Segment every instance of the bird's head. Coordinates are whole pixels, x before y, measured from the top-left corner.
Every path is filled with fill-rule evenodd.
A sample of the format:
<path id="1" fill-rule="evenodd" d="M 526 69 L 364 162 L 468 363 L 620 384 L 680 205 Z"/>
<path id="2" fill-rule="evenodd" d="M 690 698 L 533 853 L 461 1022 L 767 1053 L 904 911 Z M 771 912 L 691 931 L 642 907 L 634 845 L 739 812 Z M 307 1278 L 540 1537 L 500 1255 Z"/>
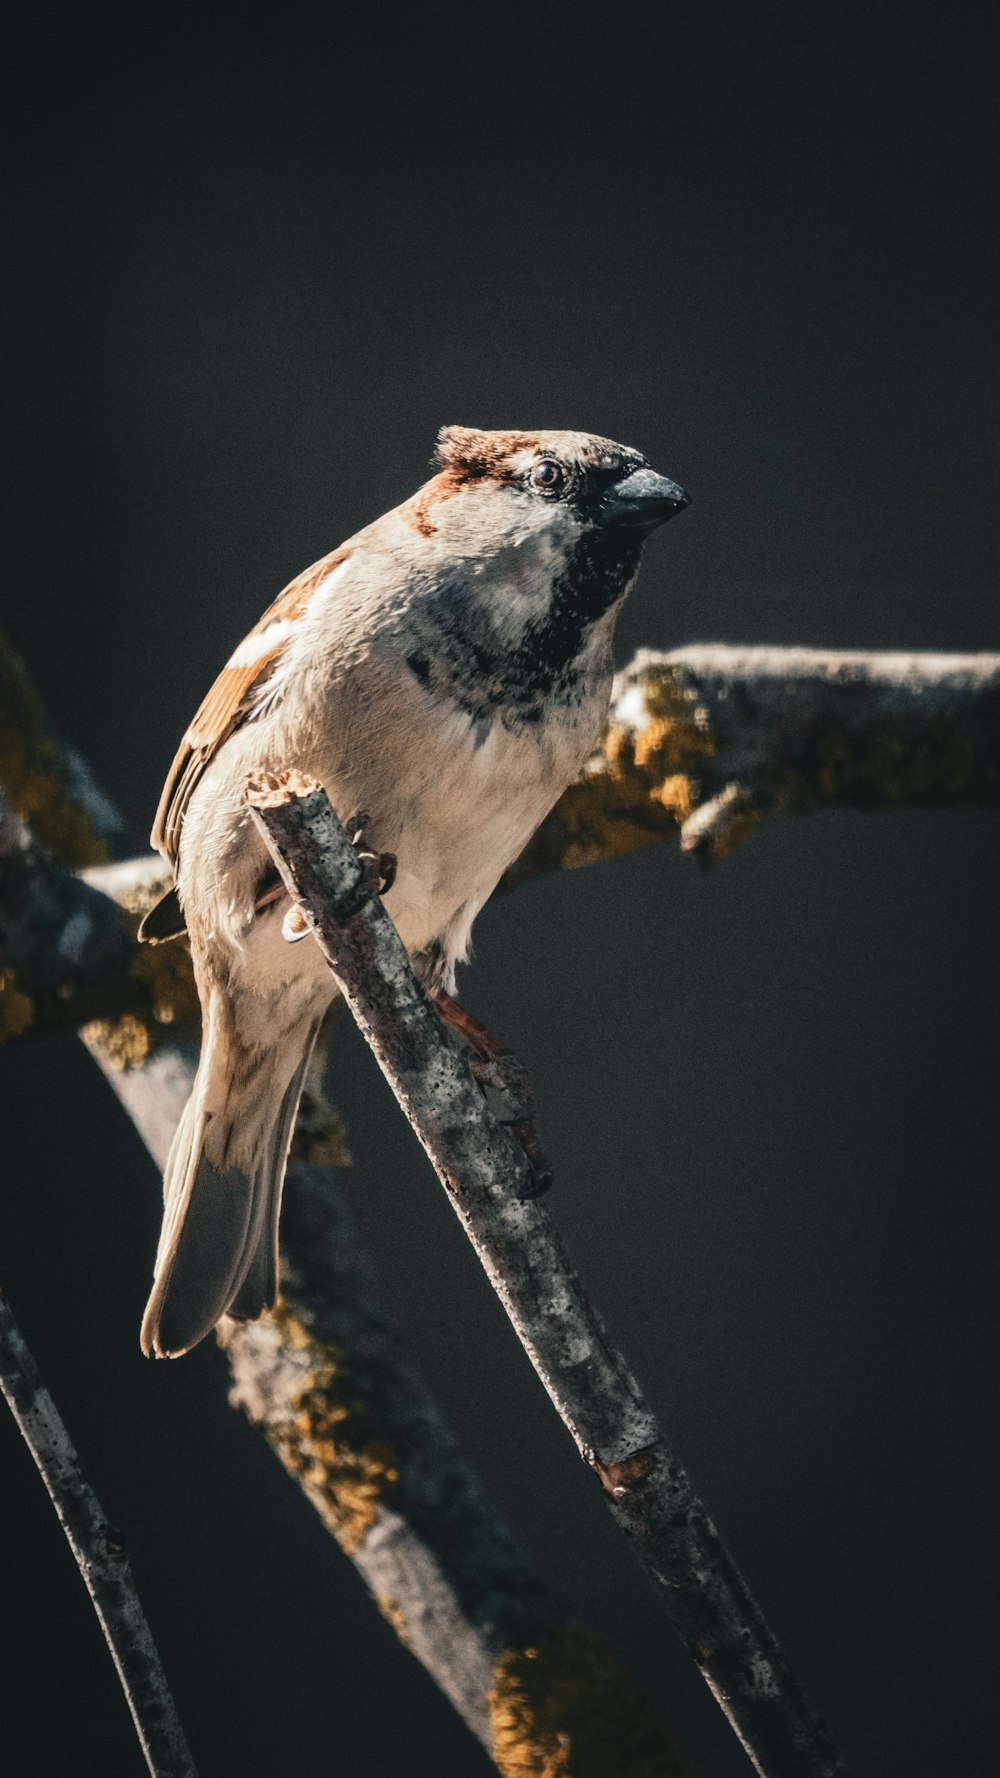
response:
<path id="1" fill-rule="evenodd" d="M 687 506 L 690 497 L 672 480 L 656 473 L 639 452 L 601 437 L 573 431 L 487 431 L 448 425 L 439 434 L 436 453 L 438 473 L 412 501 L 417 526 L 457 547 L 488 537 L 491 543 L 513 541 L 539 533 L 568 548 L 581 539 L 599 537 L 633 555 L 647 535 Z"/>
<path id="2" fill-rule="evenodd" d="M 572 431 L 488 431 L 448 425 L 439 432 L 436 453 L 437 473 L 399 512 L 424 540 L 431 555 L 449 571 L 458 571 L 468 587 L 476 583 L 497 619 L 497 600 L 515 626 L 519 615 L 530 626 L 540 621 L 554 596 L 556 610 L 571 606 L 578 620 L 590 623 L 617 606 L 632 583 L 647 536 L 690 503 L 688 495 L 674 481 L 655 472 L 640 452 L 598 436 Z M 514 587 L 522 595 L 511 605 L 508 597 Z"/>
<path id="3" fill-rule="evenodd" d="M 635 576 L 646 537 L 688 504 L 688 496 L 675 482 L 655 472 L 639 452 L 600 437 L 573 431 L 486 431 L 449 425 L 438 434 L 435 476 L 392 515 L 391 548 L 419 596 L 406 602 L 405 628 L 427 630 L 420 660 L 456 659 L 455 676 L 464 683 L 489 678 L 496 699 L 534 698 L 540 690 L 571 683 L 585 653 L 609 660 L 611 627 Z"/>

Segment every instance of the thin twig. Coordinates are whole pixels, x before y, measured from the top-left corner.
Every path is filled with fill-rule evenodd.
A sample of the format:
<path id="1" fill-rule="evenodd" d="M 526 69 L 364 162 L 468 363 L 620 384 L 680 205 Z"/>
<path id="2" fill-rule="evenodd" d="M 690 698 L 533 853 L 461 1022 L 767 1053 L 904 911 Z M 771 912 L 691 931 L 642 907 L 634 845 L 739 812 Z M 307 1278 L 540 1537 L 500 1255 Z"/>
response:
<path id="1" fill-rule="evenodd" d="M 196 1778 L 195 1770 L 153 1638 L 137 1593 L 126 1549 L 81 1471 L 79 1457 L 5 1299 L 0 1292 L 0 1386 L 40 1472 L 93 1603 L 118 1674 L 152 1778 Z"/>
<path id="2" fill-rule="evenodd" d="M 620 1353 L 610 1342 L 544 1206 L 523 1196 L 530 1187 L 527 1158 L 489 1111 L 462 1055 L 451 1045 L 427 995 L 413 974 L 405 949 L 321 788 L 296 774 L 258 782 L 249 792 L 251 812 L 290 891 L 304 910 L 339 987 L 433 1165 L 553 1403 L 602 1485 L 605 1501 L 645 1565 L 680 1635 L 762 1778 L 845 1778 L 846 1768 L 681 1466 Z"/>

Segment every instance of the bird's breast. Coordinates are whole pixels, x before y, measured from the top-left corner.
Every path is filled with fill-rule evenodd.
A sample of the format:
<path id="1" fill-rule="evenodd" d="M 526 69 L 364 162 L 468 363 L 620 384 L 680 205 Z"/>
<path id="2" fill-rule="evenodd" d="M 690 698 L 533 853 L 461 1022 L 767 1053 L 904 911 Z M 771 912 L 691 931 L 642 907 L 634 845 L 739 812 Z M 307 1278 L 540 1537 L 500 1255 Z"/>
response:
<path id="1" fill-rule="evenodd" d="M 607 708 L 611 671 L 581 680 L 578 697 L 566 703 L 538 700 L 538 715 L 527 718 L 503 705 L 484 708 L 461 698 L 443 696 L 404 661 L 372 660 L 332 697 L 313 768 L 343 817 L 362 807 L 372 818 L 366 838 L 374 849 L 397 854 L 398 877 L 386 903 L 410 949 L 418 949 L 440 935 L 459 907 L 471 901 L 481 904 L 567 785 L 578 775 L 597 737 Z"/>

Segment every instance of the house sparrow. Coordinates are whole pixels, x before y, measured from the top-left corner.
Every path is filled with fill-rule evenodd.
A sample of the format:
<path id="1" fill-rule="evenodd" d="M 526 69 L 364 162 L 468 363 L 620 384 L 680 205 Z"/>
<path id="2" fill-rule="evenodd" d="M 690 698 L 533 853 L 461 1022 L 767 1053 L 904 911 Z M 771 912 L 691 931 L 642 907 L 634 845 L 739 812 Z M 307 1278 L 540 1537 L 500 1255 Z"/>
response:
<path id="1" fill-rule="evenodd" d="M 394 853 L 399 864 L 385 903 L 429 991 L 451 996 L 476 915 L 553 804 L 583 768 L 607 714 L 612 675 L 612 634 L 649 533 L 689 503 L 681 487 L 654 472 L 637 451 L 576 431 L 488 432 L 447 426 L 438 437 L 435 475 L 414 496 L 357 534 L 286 587 L 229 659 L 187 731 L 164 787 L 151 839 L 176 872 L 176 887 L 146 918 L 139 937 L 156 942 L 187 930 L 203 1015 L 203 1043 L 195 1084 L 167 1160 L 163 1228 L 141 1338 L 146 1355 L 178 1356 L 204 1337 L 223 1314 L 254 1319 L 276 1299 L 278 1214 L 286 1158 L 308 1061 L 336 986 L 314 942 L 288 943 L 282 927 L 290 906 L 248 813 L 244 790 L 252 772 L 300 769 L 322 783 L 341 816 L 367 809 L 366 848 Z"/>

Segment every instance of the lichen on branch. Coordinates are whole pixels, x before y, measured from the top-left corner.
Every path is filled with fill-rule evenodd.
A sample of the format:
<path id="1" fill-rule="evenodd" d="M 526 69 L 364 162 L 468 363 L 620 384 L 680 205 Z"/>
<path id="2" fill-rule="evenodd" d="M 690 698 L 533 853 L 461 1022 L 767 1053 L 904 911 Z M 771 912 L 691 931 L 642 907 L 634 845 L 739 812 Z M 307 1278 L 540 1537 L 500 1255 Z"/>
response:
<path id="1" fill-rule="evenodd" d="M 504 1651 L 496 1663 L 495 1681 L 489 1695 L 493 1758 L 503 1778 L 682 1778 L 681 1758 L 646 1699 L 589 1633 L 570 1625 L 528 1647 Z"/>
<path id="2" fill-rule="evenodd" d="M 101 862 L 108 857 L 108 838 L 119 826 L 112 806 L 96 791 L 79 759 L 56 742 L 25 666 L 0 631 L 0 784 L 14 813 L 29 826 L 40 844 L 60 863 L 73 870 Z"/>
<path id="3" fill-rule="evenodd" d="M 703 858 L 721 858 L 741 843 L 763 819 L 834 808 L 870 811 L 912 808 L 1000 807 L 1000 655 L 863 654 L 792 648 L 744 648 L 713 645 L 688 647 L 669 654 L 642 649 L 616 679 L 606 728 L 581 780 L 567 791 L 503 881 L 508 888 L 543 872 L 601 861 L 680 834 L 683 848 Z"/>

